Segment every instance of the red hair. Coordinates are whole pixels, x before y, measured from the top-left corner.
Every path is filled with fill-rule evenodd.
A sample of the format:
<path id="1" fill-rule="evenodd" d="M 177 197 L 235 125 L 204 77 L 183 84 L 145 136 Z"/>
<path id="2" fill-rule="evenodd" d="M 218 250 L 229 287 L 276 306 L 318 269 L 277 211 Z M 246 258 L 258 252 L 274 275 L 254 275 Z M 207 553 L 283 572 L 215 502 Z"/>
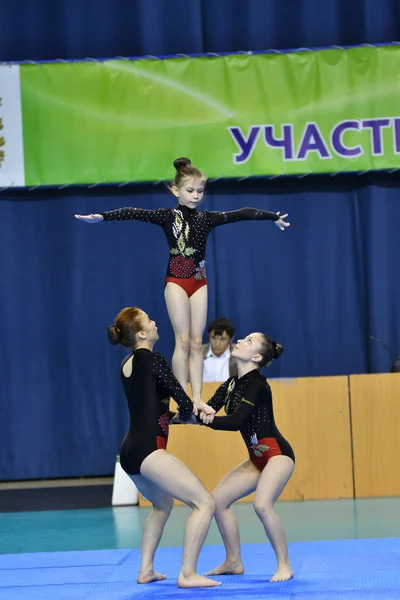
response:
<path id="1" fill-rule="evenodd" d="M 137 344 L 136 334 L 143 329 L 143 312 L 140 308 L 134 307 L 128 307 L 121 310 L 116 317 L 113 324 L 107 328 L 108 337 L 111 344 L 115 345 L 120 344 L 127 348 L 134 349 Z"/>

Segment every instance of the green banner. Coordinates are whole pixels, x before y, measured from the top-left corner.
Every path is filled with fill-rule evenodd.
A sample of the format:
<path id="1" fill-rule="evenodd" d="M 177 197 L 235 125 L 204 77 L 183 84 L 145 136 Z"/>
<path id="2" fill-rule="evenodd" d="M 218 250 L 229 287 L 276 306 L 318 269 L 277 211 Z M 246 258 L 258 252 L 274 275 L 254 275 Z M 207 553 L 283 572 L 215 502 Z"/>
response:
<path id="1" fill-rule="evenodd" d="M 284 54 L 242 54 L 211 57 L 129 60 L 21 65 L 20 74 L 25 185 L 50 185 L 114 183 L 171 179 L 173 172 L 172 162 L 176 157 L 187 156 L 210 178 L 231 178 L 394 169 L 400 166 L 400 47 L 389 46 L 295 52 Z"/>

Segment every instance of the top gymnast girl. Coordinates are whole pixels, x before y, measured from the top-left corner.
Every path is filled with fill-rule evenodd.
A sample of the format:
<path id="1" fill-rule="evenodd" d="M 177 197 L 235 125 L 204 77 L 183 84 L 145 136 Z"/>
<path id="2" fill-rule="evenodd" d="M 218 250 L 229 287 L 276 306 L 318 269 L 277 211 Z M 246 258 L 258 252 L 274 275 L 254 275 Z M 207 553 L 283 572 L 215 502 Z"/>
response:
<path id="1" fill-rule="evenodd" d="M 147 210 L 139 208 L 123 208 L 102 213 L 86 215 L 75 215 L 76 218 L 89 223 L 97 223 L 102 221 L 133 220 L 143 221 L 161 226 L 166 236 L 169 246 L 169 259 L 164 293 L 168 312 L 175 336 L 175 348 L 172 360 L 173 373 L 185 390 L 190 379 L 193 403 L 199 409 L 212 415 L 212 409 L 201 400 L 203 368 L 202 341 L 207 315 L 207 281 L 205 263 L 206 247 L 209 234 L 215 227 L 239 221 L 256 220 L 272 220 L 282 231 L 291 224 L 284 220 L 288 216 L 252 208 L 245 208 L 227 212 L 199 211 L 198 208 L 204 197 L 206 179 L 202 172 L 192 164 L 188 158 L 180 158 L 173 161 L 176 172 L 170 189 L 179 201 L 174 209 L 159 209 Z"/>

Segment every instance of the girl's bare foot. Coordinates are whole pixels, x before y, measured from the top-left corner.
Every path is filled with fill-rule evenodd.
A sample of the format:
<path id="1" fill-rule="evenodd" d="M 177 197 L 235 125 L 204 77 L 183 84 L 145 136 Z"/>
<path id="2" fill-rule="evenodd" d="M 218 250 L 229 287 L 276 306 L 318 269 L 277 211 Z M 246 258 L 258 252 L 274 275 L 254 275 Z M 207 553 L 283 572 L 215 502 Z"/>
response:
<path id="1" fill-rule="evenodd" d="M 202 576 L 196 573 L 189 575 L 184 576 L 181 572 L 178 578 L 178 587 L 184 588 L 201 587 L 213 587 L 221 585 L 221 582 L 215 581 Z"/>
<path id="2" fill-rule="evenodd" d="M 244 573 L 244 568 L 243 564 L 241 560 L 237 561 L 229 561 L 227 560 L 219 566 L 205 574 L 208 576 L 215 575 L 238 575 Z"/>
<path id="3" fill-rule="evenodd" d="M 166 575 L 160 574 L 154 571 L 155 570 L 152 570 L 148 571 L 140 572 L 139 577 L 138 575 L 137 583 L 142 584 L 151 583 L 151 582 L 164 580 L 166 579 Z"/>
<path id="4" fill-rule="evenodd" d="M 289 564 L 285 564 L 278 566 L 278 570 L 276 572 L 270 580 L 270 582 L 285 581 L 290 580 L 294 575 L 289 562 Z"/>

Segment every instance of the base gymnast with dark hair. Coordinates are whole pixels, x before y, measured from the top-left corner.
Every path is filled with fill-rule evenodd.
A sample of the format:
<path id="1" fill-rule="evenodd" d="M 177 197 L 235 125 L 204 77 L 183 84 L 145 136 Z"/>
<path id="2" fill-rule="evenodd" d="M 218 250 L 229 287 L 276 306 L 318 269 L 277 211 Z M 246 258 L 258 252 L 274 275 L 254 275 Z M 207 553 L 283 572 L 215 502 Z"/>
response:
<path id="1" fill-rule="evenodd" d="M 121 378 L 128 405 L 130 417 L 130 427 L 121 445 L 120 456 L 121 466 L 134 482 L 140 493 L 152 503 L 153 509 L 144 523 L 141 553 L 141 567 L 137 583 L 148 583 L 166 578 L 154 571 L 154 556 L 173 505 L 173 497 L 185 503 L 194 510 L 186 523 L 184 539 L 182 564 L 178 579 L 178 587 L 215 587 L 219 582 L 200 576 L 196 570 L 199 553 L 206 537 L 215 508 L 215 501 L 195 474 L 176 457 L 166 451 L 170 420 L 175 415 L 169 411 L 169 398 L 173 396 L 179 407 L 180 420 L 187 422 L 193 413 L 193 404 L 174 376 L 166 360 L 159 354 L 153 353 L 153 347 L 158 339 L 157 326 L 140 308 L 130 307 L 122 310 L 108 329 L 109 340 L 113 344 L 120 344 L 132 351 L 121 365 Z"/>
<path id="2" fill-rule="evenodd" d="M 220 386 L 208 403 L 217 413 L 224 405 L 227 416 L 215 416 L 202 413 L 196 419 L 214 430 L 240 431 L 249 453 L 249 458 L 231 471 L 220 481 L 212 494 L 216 502 L 215 518 L 225 546 L 226 558 L 223 564 L 211 571 L 207 575 L 240 574 L 245 571 L 241 558 L 239 532 L 237 522 L 231 507 L 234 502 L 255 491 L 254 508 L 263 526 L 277 558 L 278 568 L 270 581 L 282 581 L 290 579 L 293 575 L 288 555 L 287 542 L 283 526 L 273 507 L 293 473 L 295 457 L 291 446 L 278 430 L 274 418 L 271 389 L 265 378 L 260 374 L 260 369 L 279 357 L 284 348 L 261 333 L 253 333 L 238 341 L 231 352 L 238 365 L 238 375 L 230 378 Z"/>

